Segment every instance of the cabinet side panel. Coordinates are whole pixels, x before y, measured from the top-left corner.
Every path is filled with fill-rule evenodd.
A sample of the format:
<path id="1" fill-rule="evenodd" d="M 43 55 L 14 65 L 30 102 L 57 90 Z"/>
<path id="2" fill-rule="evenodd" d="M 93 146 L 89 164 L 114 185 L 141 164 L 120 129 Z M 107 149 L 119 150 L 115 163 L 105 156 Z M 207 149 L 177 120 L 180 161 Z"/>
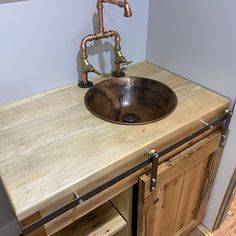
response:
<path id="1" fill-rule="evenodd" d="M 114 235 L 115 236 L 131 236 L 132 234 L 132 187 L 121 193 L 112 199 L 110 200 L 112 204 L 120 214 L 125 219 L 126 223 L 126 227 Z"/>

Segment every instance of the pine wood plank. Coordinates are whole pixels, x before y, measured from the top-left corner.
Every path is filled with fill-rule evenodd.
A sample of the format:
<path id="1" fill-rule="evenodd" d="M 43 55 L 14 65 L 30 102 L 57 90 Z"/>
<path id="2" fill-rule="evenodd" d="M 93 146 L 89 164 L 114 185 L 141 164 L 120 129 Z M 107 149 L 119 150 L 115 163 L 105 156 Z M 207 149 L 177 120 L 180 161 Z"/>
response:
<path id="1" fill-rule="evenodd" d="M 40 212 L 36 212 L 36 213 L 27 218 L 20 222 L 22 228 L 23 228 L 31 224 L 37 220 L 39 220 L 41 217 Z M 47 234 L 44 226 L 43 226 L 30 233 L 29 236 L 47 236 Z"/>
<path id="2" fill-rule="evenodd" d="M 54 234 L 54 236 L 79 236 L 77 235 L 86 236 L 111 236 L 113 235 L 122 229 L 126 226 L 126 221 L 123 219 L 112 205 L 111 203 L 107 202 L 88 214 L 64 229 Z"/>
<path id="3" fill-rule="evenodd" d="M 146 198 L 144 204 L 145 206 L 142 213 L 139 210 L 139 221 L 143 222 L 142 227 L 143 228 L 139 228 L 138 233 L 139 236 L 151 236 L 170 235 L 174 235 L 174 230 L 175 220 L 178 209 L 179 199 L 181 194 L 181 190 L 183 179 L 183 175 L 179 175 L 170 181 L 153 193 Z"/>
<path id="4" fill-rule="evenodd" d="M 122 216 L 126 221 L 126 227 L 114 235 L 117 236 L 131 236 L 132 234 L 132 205 L 133 189 L 131 186 L 130 188 L 123 192 L 118 195 L 110 200 L 113 205 L 116 209 Z"/>
<path id="5" fill-rule="evenodd" d="M 178 212 L 178 208 L 181 195 L 181 191 L 183 183 L 183 175 L 179 175 L 163 186 L 163 191 L 162 202 L 160 202 L 161 206 L 161 212 L 159 217 L 158 218 L 154 218 L 153 225 L 157 219 L 159 219 L 158 226 L 160 227 L 156 227 L 156 233 L 155 230 L 153 234 L 145 234 L 148 235 L 174 235 L 174 229 L 176 218 L 176 216 Z M 150 217 L 152 217 L 151 214 Z"/>
<path id="6" fill-rule="evenodd" d="M 175 229 L 175 233 L 178 234 L 177 232 L 181 233 L 181 231 L 185 231 L 185 227 L 192 223 L 190 222 L 197 219 L 194 218 L 196 209 L 201 192 L 201 188 L 203 184 L 204 178 L 206 171 L 208 160 L 209 159 L 206 159 L 186 172 L 185 171 L 184 177 L 183 186 L 180 203 L 178 212 L 178 216 L 176 222 Z"/>

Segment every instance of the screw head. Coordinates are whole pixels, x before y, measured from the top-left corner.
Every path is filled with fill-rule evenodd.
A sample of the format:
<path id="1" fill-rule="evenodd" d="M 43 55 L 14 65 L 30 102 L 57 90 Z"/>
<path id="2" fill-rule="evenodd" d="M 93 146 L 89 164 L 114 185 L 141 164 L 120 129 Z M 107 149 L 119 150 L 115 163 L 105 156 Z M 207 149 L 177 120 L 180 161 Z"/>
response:
<path id="1" fill-rule="evenodd" d="M 156 181 L 156 179 L 154 178 L 152 178 L 152 182 L 155 183 Z"/>

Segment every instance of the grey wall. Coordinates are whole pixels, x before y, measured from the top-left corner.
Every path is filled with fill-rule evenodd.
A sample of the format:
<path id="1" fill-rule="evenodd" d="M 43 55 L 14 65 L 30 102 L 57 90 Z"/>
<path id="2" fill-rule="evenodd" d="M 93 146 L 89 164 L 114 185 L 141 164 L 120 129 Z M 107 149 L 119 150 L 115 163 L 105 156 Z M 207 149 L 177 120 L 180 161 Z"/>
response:
<path id="1" fill-rule="evenodd" d="M 147 60 L 200 84 L 229 98 L 234 99 L 236 95 L 236 81 L 235 77 L 236 73 L 236 32 L 235 28 L 236 20 L 236 0 L 177 0 L 150 0 L 149 22 L 147 48 Z M 236 147 L 235 143 L 236 137 L 236 118 L 234 114 L 231 126 L 232 131 L 229 138 L 214 186 L 208 209 L 203 222 L 207 227 L 211 229 L 215 219 L 228 184 L 230 178 L 236 165 Z"/>
<path id="2" fill-rule="evenodd" d="M 2 104 L 18 99 L 30 96 L 65 84 L 77 82 L 78 78 L 77 63 L 76 59 L 79 51 L 80 40 L 86 35 L 94 32 L 94 28 L 96 24 L 96 0 L 30 0 L 26 1 L 10 0 L 0 0 L 0 33 L 1 37 L 0 46 L 0 104 Z M 122 39 L 122 50 L 127 59 L 137 62 L 145 60 L 148 18 L 148 0 L 138 1 L 129 0 L 133 11 L 133 18 L 123 18 L 123 9 L 105 3 L 104 9 L 106 29 L 114 29 L 120 32 Z M 113 39 L 96 42 L 95 47 L 89 49 L 89 54 L 90 62 L 102 72 L 106 72 L 111 70 L 113 47 Z M 17 234 L 17 228 L 6 199 L 0 187 L 0 235 L 8 236 Z"/>
<path id="3" fill-rule="evenodd" d="M 3 236 L 16 236 L 19 231 L 20 233 L 20 229 L 18 224 L 15 218 L 14 213 L 11 207 L 4 190 L 0 179 L 0 235 Z"/>
<path id="4" fill-rule="evenodd" d="M 14 0 L 0 1 L 0 33 L 1 37 L 0 48 L 0 104 L 28 96 L 66 84 L 78 81 L 77 64 L 76 60 L 79 50 L 80 40 L 86 35 L 94 32 L 94 22 L 96 22 L 96 0 L 38 0 L 18 1 Z M 122 39 L 122 50 L 126 58 L 135 62 L 144 61 L 146 54 L 146 46 L 148 15 L 148 0 L 135 2 L 137 1 L 130 0 L 133 12 L 133 18 L 127 18 L 123 17 L 123 9 L 109 4 L 104 4 L 105 22 L 106 29 L 115 29 L 120 32 Z M 90 59 L 91 63 L 101 71 L 106 72 L 111 70 L 111 59 L 113 52 L 113 39 L 96 42 L 96 47 L 89 48 Z M 2 4 L 5 2 L 13 2 L 9 3 Z"/>

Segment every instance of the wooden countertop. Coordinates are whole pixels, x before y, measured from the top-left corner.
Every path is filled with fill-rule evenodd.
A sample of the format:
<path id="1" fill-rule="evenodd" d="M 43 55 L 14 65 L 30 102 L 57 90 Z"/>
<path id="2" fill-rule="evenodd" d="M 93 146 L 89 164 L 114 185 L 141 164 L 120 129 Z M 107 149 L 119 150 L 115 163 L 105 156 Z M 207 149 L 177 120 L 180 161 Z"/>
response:
<path id="1" fill-rule="evenodd" d="M 168 85 L 175 91 L 178 98 L 178 104 L 176 110 L 168 117 L 160 121 L 146 125 L 128 126 L 108 123 L 92 115 L 86 108 L 83 101 L 87 89 L 79 89 L 76 84 L 58 89 L 7 105 L 0 107 L 0 175 L 10 200 L 19 220 L 24 219 L 49 204 L 75 191 L 93 187 L 98 185 L 100 180 L 110 179 L 109 177 L 120 173 L 128 163 L 135 163 L 144 158 L 145 150 L 162 146 L 179 138 L 180 133 L 185 136 L 204 125 L 198 120 L 202 119 L 209 121 L 226 109 L 229 103 L 227 99 L 184 79 L 172 74 L 149 63 L 145 62 L 128 67 L 127 74 L 147 77 L 158 80 Z M 97 77 L 92 81 L 97 82 L 105 78 Z"/>

